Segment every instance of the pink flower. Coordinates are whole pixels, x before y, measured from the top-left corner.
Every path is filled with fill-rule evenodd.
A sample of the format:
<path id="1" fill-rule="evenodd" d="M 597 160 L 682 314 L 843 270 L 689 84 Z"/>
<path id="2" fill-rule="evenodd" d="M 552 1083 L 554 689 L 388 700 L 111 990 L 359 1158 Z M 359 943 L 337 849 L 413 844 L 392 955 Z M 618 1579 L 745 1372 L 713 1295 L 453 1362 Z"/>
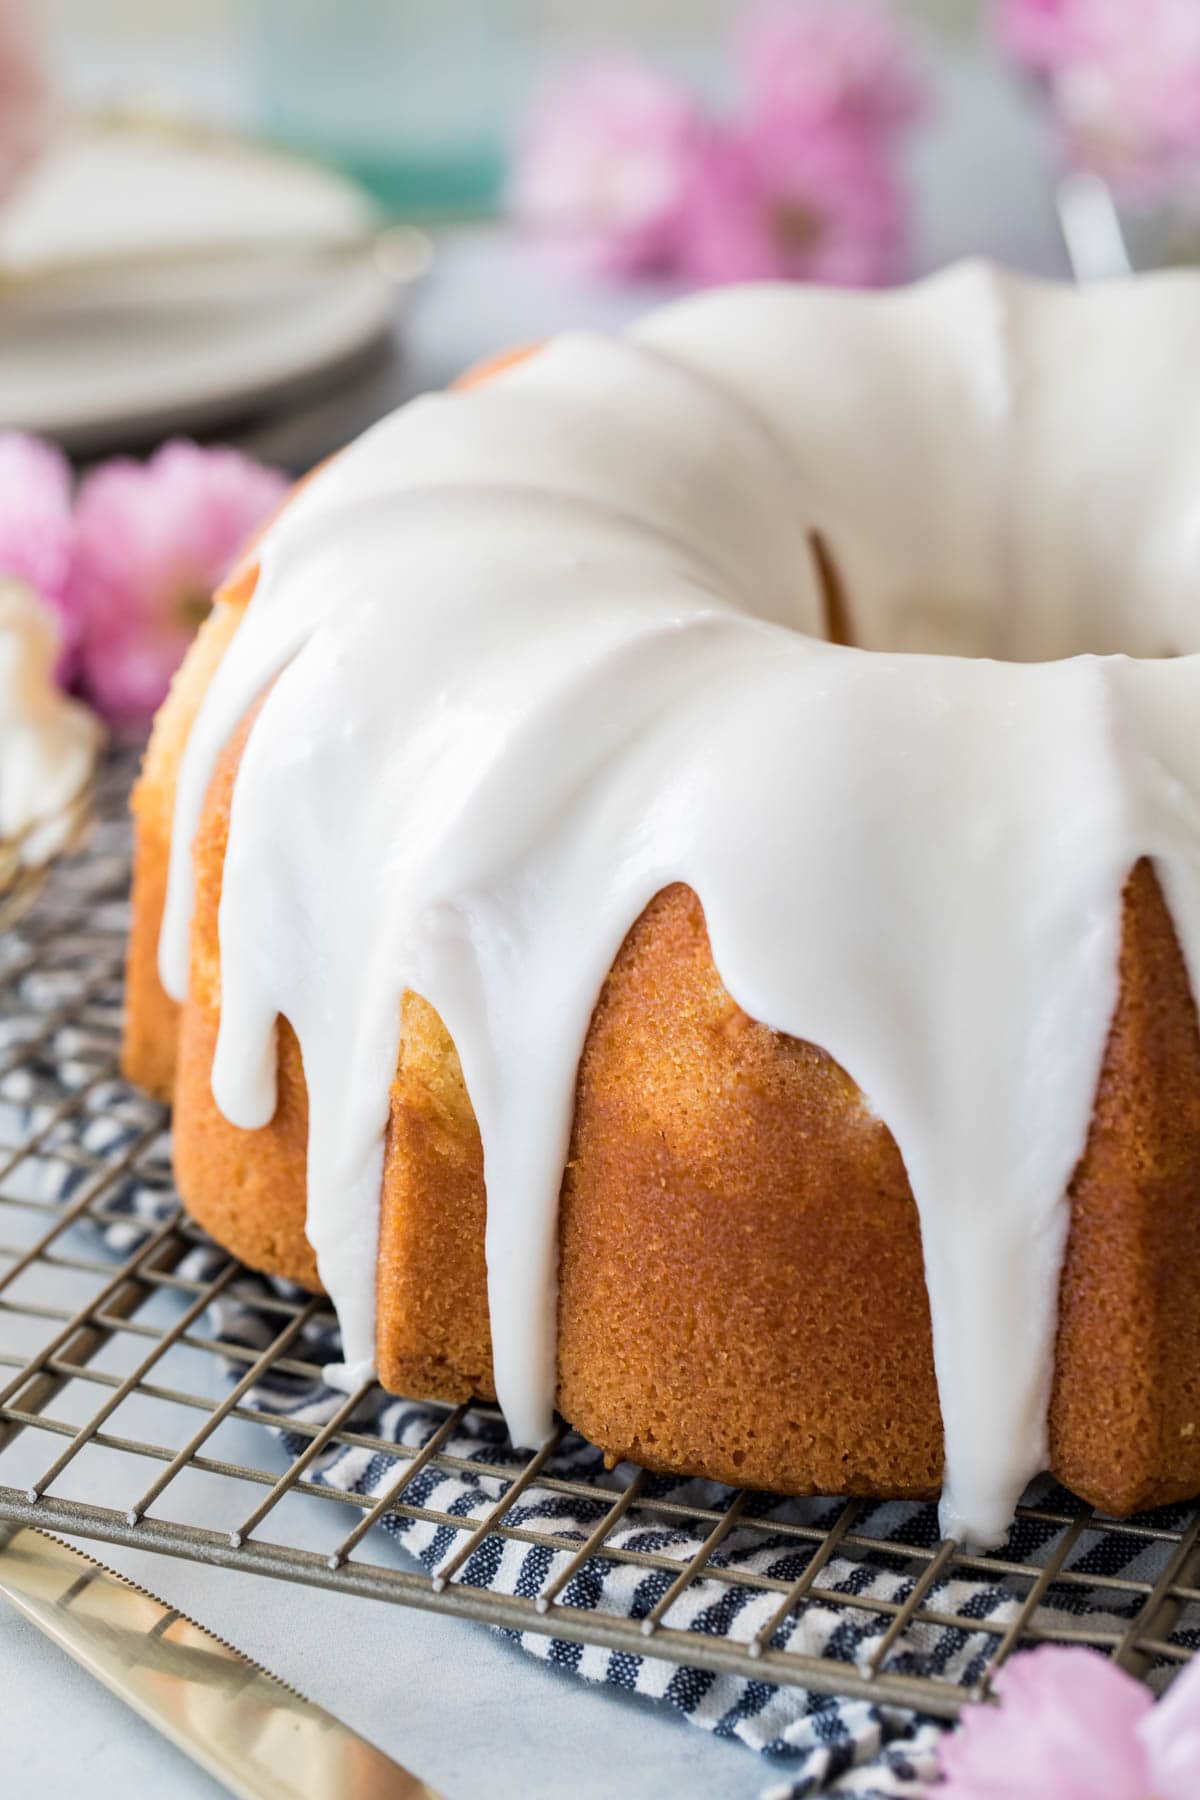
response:
<path id="1" fill-rule="evenodd" d="M 1085 26 L 1087 0 L 1081 5 L 1078 0 L 999 0 L 995 15 L 996 38 L 1001 48 L 1017 61 L 1034 70 L 1046 70 L 1061 64 L 1087 45 L 1088 37 Z"/>
<path id="2" fill-rule="evenodd" d="M 59 668 L 60 680 L 70 675 L 80 632 L 67 596 L 74 537 L 71 510 L 71 471 L 66 459 L 53 445 L 26 435 L 0 433 L 0 575 L 15 576 L 32 589 L 59 614 L 62 651 Z"/>
<path id="3" fill-rule="evenodd" d="M 907 210 L 889 158 L 876 141 L 835 127 L 815 131 L 782 121 L 713 134 L 693 170 L 684 229 L 682 264 L 687 274 L 701 283 L 769 279 L 820 281 L 842 285 L 875 285 L 897 274 Z"/>
<path id="4" fill-rule="evenodd" d="M 1068 162 L 1104 175 L 1125 197 L 1150 201 L 1166 196 L 1175 185 L 1195 180 L 1200 169 L 1200 9 L 1195 0 L 1137 0 L 1006 0 L 996 15 L 1001 44 L 1044 82 Z"/>
<path id="5" fill-rule="evenodd" d="M 701 282 L 775 278 L 857 285 L 876 285 L 898 274 L 908 212 L 896 165 L 896 136 L 918 115 L 922 98 L 902 37 L 881 0 L 771 0 L 743 27 L 739 47 L 747 87 L 743 113 L 727 129 L 711 132 L 694 160 L 684 225 L 683 268 Z"/>
<path id="6" fill-rule="evenodd" d="M 5 198 L 43 146 L 48 135 L 51 117 L 49 91 L 34 47 L 32 11 L 23 0 L 0 0 L 0 203 Z"/>
<path id="7" fill-rule="evenodd" d="M 759 126 L 776 121 L 818 129 L 835 126 L 852 135 L 890 136 L 915 121 L 923 107 L 923 93 L 910 59 L 908 44 L 882 0 L 774 0 L 749 17 L 739 36 L 738 47 L 747 85 L 749 113 Z"/>
<path id="8" fill-rule="evenodd" d="M 896 272 L 907 212 L 894 164 L 897 137 L 918 114 L 922 97 L 901 36 L 882 0 L 771 0 L 743 29 L 738 46 L 745 91 L 738 112 L 728 124 L 709 119 L 676 87 L 630 60 L 599 62 L 562 87 L 534 119 L 515 169 L 510 198 L 519 216 L 593 271 L 622 275 L 681 274 L 703 282 L 773 277 L 859 284 L 883 281 Z"/>
<path id="9" fill-rule="evenodd" d="M 86 476 L 79 491 L 76 513 L 76 550 L 70 586 L 71 606 L 82 622 L 82 685 L 88 697 L 118 727 L 139 728 L 153 715 L 196 628 L 206 613 L 213 593 L 253 529 L 278 505 L 287 489 L 285 477 L 230 450 L 202 448 L 181 439 L 164 445 L 145 464 L 117 458 Z"/>
<path id="10" fill-rule="evenodd" d="M 1147 1689 L 1102 1656 L 1087 1649 L 1046 1646 L 1015 1657 L 995 1679 L 1001 1704 L 970 1707 L 957 1730 L 943 1741 L 940 1754 L 944 1784 L 934 1790 L 938 1800 L 1193 1800 L 1200 1791 L 1200 1660 L 1188 1666 L 1156 1707 Z"/>
<path id="11" fill-rule="evenodd" d="M 688 95 L 633 60 L 608 59 L 587 67 L 550 94 L 534 117 L 519 152 L 509 195 L 516 216 L 530 229 L 554 237 L 573 260 L 595 271 L 626 275 L 665 272 L 674 265 L 689 167 L 704 126 Z"/>

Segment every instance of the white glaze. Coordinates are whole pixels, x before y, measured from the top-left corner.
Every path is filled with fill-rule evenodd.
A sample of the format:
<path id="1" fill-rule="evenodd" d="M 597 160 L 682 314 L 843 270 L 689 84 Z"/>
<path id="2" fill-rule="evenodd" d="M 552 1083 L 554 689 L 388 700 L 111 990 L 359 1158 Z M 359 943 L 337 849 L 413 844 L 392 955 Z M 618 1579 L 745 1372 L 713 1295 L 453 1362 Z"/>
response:
<path id="1" fill-rule="evenodd" d="M 1042 1466 L 1067 1186 L 1085 1139 L 1116 989 L 1122 883 L 1139 855 L 1155 857 L 1194 979 L 1200 968 L 1200 659 L 1129 660 L 1200 648 L 1195 602 L 1200 547 L 1200 279 L 1181 274 L 1078 292 L 1023 283 L 971 265 L 888 297 L 750 287 L 697 298 L 652 315 L 626 341 L 567 336 L 483 388 L 417 402 L 379 424 L 313 482 L 266 538 L 257 593 L 200 711 L 182 767 L 160 964 L 171 993 L 186 989 L 192 839 L 216 756 L 248 706 L 274 680 L 237 772 L 220 915 L 224 1005 L 212 1087 L 229 1119 L 252 1128 L 273 1115 L 277 1015 L 297 1029 L 310 1093 L 309 1234 L 343 1325 L 348 1380 L 371 1367 L 381 1148 L 406 988 L 434 1004 L 457 1043 L 485 1147 L 489 1292 L 498 1392 L 515 1439 L 532 1444 L 548 1431 L 553 1397 L 556 1208 L 580 1051 L 598 991 L 628 927 L 659 888 L 682 879 L 700 894 L 720 976 L 747 1013 L 830 1052 L 895 1134 L 919 1207 L 947 1449 L 942 1526 L 958 1538 L 998 1541 L 1025 1480 Z M 823 533 L 845 578 L 857 650 L 825 645 L 807 536 Z"/>
<path id="2" fill-rule="evenodd" d="M 72 807 L 89 776 L 102 735 L 98 720 L 82 705 L 65 697 L 54 680 L 54 667 L 60 645 L 56 617 L 21 580 L 0 575 L 0 843 L 16 846 L 18 859 L 26 867 L 38 866 L 62 849 L 75 824 Z"/>

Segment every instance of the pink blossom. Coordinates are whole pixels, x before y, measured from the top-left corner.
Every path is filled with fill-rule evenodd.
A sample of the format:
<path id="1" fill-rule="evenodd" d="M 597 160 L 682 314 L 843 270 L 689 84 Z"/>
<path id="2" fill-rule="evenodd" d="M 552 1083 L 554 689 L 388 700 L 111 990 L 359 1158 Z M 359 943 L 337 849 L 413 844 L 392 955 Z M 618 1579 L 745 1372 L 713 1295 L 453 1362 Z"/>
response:
<path id="1" fill-rule="evenodd" d="M 1152 200 L 1165 196 L 1177 183 L 1194 181 L 1200 166 L 1200 6 L 1191 0 L 1045 0 L 1006 0 L 996 15 L 1000 41 L 1018 61 L 1042 79 L 1051 102 L 1067 161 L 1100 173 L 1128 198 Z"/>
<path id="2" fill-rule="evenodd" d="M 675 261 L 689 167 L 704 126 L 688 94 L 631 59 L 604 59 L 586 67 L 549 94 L 534 117 L 517 156 L 509 198 L 517 217 L 531 230 L 554 237 L 571 259 L 594 271 L 625 275 L 667 271 Z"/>
<path id="3" fill-rule="evenodd" d="M 1059 65 L 1089 44 L 1085 20 L 1089 0 L 1025 0 L 998 0 L 995 16 L 996 37 L 1001 49 L 1030 69 L 1045 70 Z"/>
<path id="4" fill-rule="evenodd" d="M 774 0 L 750 15 L 739 34 L 738 49 L 747 84 L 748 114 L 761 126 L 772 121 L 787 121 L 793 130 L 804 124 L 818 131 L 834 125 L 848 134 L 889 136 L 910 124 L 919 116 L 924 99 L 906 42 L 884 0 Z"/>
<path id="5" fill-rule="evenodd" d="M 210 602 L 212 594 L 252 531 L 281 500 L 288 486 L 283 476 L 228 449 L 205 449 L 179 439 L 162 446 L 145 464 L 122 458 L 101 465 L 82 482 L 76 508 L 76 550 L 70 588 L 72 607 L 82 622 L 82 685 L 88 697 L 117 727 L 138 728 L 151 717 Z"/>
<path id="6" fill-rule="evenodd" d="M 895 273 L 907 212 L 894 161 L 898 136 L 920 111 L 921 93 L 902 38 L 883 0 L 770 0 L 741 30 L 738 51 L 744 90 L 735 113 L 726 121 L 707 117 L 679 88 L 632 61 L 603 61 L 584 69 L 548 100 L 526 135 L 510 189 L 513 207 L 526 224 L 555 239 L 577 263 L 611 275 L 680 274 L 703 282 L 770 277 L 854 283 L 878 283 Z"/>
<path id="7" fill-rule="evenodd" d="M 0 203 L 4 200 L 44 145 L 49 131 L 51 112 L 48 87 L 34 45 L 32 9 L 22 0 L 0 0 Z"/>
<path id="8" fill-rule="evenodd" d="M 73 540 L 70 466 L 60 451 L 47 442 L 19 434 L 0 434 L 0 574 L 18 578 L 35 591 L 59 615 L 62 650 L 59 669 L 60 678 L 70 677 L 79 634 L 68 596 Z"/>
<path id="9" fill-rule="evenodd" d="M 1014 1658 L 995 1679 L 1000 1704 L 969 1707 L 958 1729 L 943 1741 L 940 1754 L 944 1784 L 936 1789 L 937 1800 L 1193 1800 L 1200 1791 L 1200 1660 L 1183 1672 L 1157 1707 L 1145 1687 L 1102 1656 L 1087 1649 L 1045 1646 Z"/>
<path id="10" fill-rule="evenodd" d="M 687 274 L 700 283 L 770 279 L 819 281 L 842 285 L 875 285 L 896 274 L 907 210 L 889 158 L 876 142 L 836 128 L 815 131 L 778 122 L 713 134 L 693 170 L 684 229 L 682 264 Z"/>

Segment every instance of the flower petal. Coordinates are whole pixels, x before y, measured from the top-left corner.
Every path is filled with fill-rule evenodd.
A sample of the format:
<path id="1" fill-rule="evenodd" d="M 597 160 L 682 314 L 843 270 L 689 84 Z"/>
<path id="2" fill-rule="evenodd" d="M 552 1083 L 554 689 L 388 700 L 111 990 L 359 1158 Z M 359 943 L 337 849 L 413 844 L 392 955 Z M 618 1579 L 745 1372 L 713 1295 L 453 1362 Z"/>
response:
<path id="1" fill-rule="evenodd" d="M 79 631 L 68 594 L 74 538 L 71 504 L 71 470 L 66 458 L 53 444 L 24 434 L 0 434 L 0 575 L 12 576 L 30 586 L 58 615 L 62 649 L 59 668 L 60 680 L 69 675 Z"/>
<path id="2" fill-rule="evenodd" d="M 704 126 L 688 94 L 631 58 L 602 58 L 586 66 L 547 95 L 534 113 L 515 162 L 509 197 L 513 211 L 526 227 L 554 238 L 571 259 L 595 270 L 628 275 L 668 272 L 675 263 L 678 224 L 691 158 Z"/>
<path id="3" fill-rule="evenodd" d="M 1148 203 L 1193 188 L 1200 159 L 1200 9 L 1193 0 L 1139 0 L 1135 6 L 1122 0 L 1005 0 L 996 13 L 999 41 L 1015 60 L 1042 80 L 1056 115 L 1062 149 L 1069 162 L 1098 171 L 1128 199 Z"/>
<path id="4" fill-rule="evenodd" d="M 969 1707 L 957 1731 L 945 1739 L 940 1757 L 946 1784 L 937 1790 L 938 1800 L 1149 1800 L 1149 1757 L 1136 1729 L 1154 1704 L 1147 1690 L 1100 1655 L 1085 1649 L 1045 1646 L 1013 1658 L 995 1681 L 1000 1704 Z"/>
<path id="5" fill-rule="evenodd" d="M 226 448 L 203 448 L 182 439 L 165 444 L 144 464 L 122 457 L 101 465 L 81 484 L 76 513 L 76 551 L 71 583 L 71 607 L 82 621 L 83 687 L 110 722 L 130 728 L 144 725 L 163 697 L 170 678 L 185 651 L 196 619 L 197 605 L 212 594 L 252 532 L 282 499 L 288 484 L 282 475 Z"/>
<path id="6" fill-rule="evenodd" d="M 1148 1790 L 1156 1800 L 1194 1800 L 1200 1792 L 1200 1660 L 1194 1660 L 1177 1676 L 1163 1698 L 1138 1724 L 1137 1733 L 1148 1754 L 1151 1778 Z"/>
<path id="7" fill-rule="evenodd" d="M 818 130 L 831 127 L 879 136 L 891 135 L 914 121 L 923 110 L 924 98 L 908 39 L 884 0 L 770 0 L 748 17 L 739 34 L 737 48 L 747 82 L 749 115 L 756 119 L 774 118 L 805 123 Z"/>
<path id="8" fill-rule="evenodd" d="M 683 232 L 683 262 L 691 278 L 704 282 L 782 278 L 848 285 L 876 285 L 897 274 L 907 218 L 905 199 L 895 177 L 890 150 L 878 139 L 831 126 L 815 127 L 777 118 L 713 136 L 694 168 Z"/>

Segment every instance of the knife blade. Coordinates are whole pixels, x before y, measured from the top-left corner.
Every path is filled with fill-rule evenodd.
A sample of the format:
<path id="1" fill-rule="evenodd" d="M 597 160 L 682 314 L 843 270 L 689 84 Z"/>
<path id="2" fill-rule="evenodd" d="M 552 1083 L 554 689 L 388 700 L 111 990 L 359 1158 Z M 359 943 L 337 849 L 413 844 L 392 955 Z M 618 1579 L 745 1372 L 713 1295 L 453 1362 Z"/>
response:
<path id="1" fill-rule="evenodd" d="M 60 1539 L 33 1528 L 19 1528 L 6 1538 L 0 1525 L 0 1592 L 24 1615 L 152 1725 L 244 1800 L 441 1800 L 435 1791 L 316 1704 L 312 1703 L 192 1619 Z"/>

